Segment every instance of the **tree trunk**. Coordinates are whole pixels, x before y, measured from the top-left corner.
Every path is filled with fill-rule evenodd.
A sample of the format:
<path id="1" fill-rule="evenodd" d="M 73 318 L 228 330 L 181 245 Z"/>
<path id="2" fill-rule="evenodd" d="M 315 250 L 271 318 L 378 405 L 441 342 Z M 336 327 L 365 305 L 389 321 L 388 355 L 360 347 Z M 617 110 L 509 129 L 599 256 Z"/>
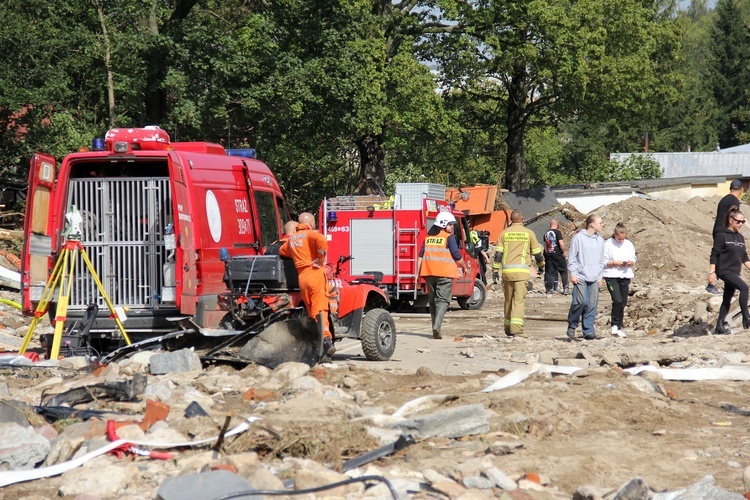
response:
<path id="1" fill-rule="evenodd" d="M 517 67 L 512 77 L 508 90 L 507 113 L 507 150 L 505 188 L 512 192 L 528 188 L 528 183 L 524 153 L 524 140 L 527 115 L 526 103 L 527 93 L 525 88 L 526 72 L 525 67 Z"/>
<path id="2" fill-rule="evenodd" d="M 368 134 L 361 138 L 357 143 L 360 156 L 360 170 L 359 181 L 354 193 L 360 195 L 379 194 L 383 194 L 382 187 L 385 183 L 385 166 L 384 164 L 385 152 L 382 146 L 382 136 L 375 136 Z"/>
<path id="3" fill-rule="evenodd" d="M 96 7 L 99 21 L 101 26 L 105 49 L 104 60 L 107 77 L 107 89 L 109 120 L 109 128 L 115 127 L 115 106 L 114 83 L 114 79 L 111 64 L 111 46 L 102 6 L 99 0 L 95 0 L 94 3 Z"/>

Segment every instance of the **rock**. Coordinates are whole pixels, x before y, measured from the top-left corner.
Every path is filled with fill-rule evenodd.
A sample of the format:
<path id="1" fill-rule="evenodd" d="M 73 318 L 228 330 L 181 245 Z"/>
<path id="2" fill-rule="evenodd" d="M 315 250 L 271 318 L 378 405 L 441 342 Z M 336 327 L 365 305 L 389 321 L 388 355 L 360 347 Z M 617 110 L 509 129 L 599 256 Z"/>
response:
<path id="1" fill-rule="evenodd" d="M 453 481 L 449 480 L 439 481 L 431 484 L 432 488 L 446 495 L 450 498 L 455 498 L 467 492 L 467 489 Z"/>
<path id="2" fill-rule="evenodd" d="M 588 360 L 584 359 L 572 358 L 560 358 L 555 360 L 555 364 L 559 366 L 570 366 L 584 368 L 588 368 L 589 364 Z"/>
<path id="3" fill-rule="evenodd" d="M 721 357 L 717 362 L 716 367 L 722 367 L 726 365 L 739 364 L 743 363 L 745 357 L 745 353 L 739 352 L 733 353 L 727 353 L 721 356 Z"/>
<path id="4" fill-rule="evenodd" d="M 538 362 L 543 364 L 552 365 L 554 364 L 554 360 L 558 355 L 556 351 L 546 350 L 539 353 L 538 358 Z"/>
<path id="5" fill-rule="evenodd" d="M 489 431 L 488 413 L 482 404 L 474 404 L 440 411 L 392 423 L 390 427 L 399 429 L 405 434 L 409 434 L 416 438 L 440 437 L 455 438 L 471 435 L 485 433 Z"/>
<path id="6" fill-rule="evenodd" d="M 285 489 L 283 482 L 272 473 L 263 467 L 257 467 L 256 469 L 248 478 L 253 485 L 259 490 L 281 490 Z"/>
<path id="7" fill-rule="evenodd" d="M 707 304 L 707 310 L 712 313 L 716 313 L 719 311 L 721 304 L 723 300 L 723 295 L 714 295 L 708 299 Z"/>
<path id="8" fill-rule="evenodd" d="M 271 376 L 287 383 L 307 375 L 310 370 L 310 366 L 306 364 L 297 362 L 286 362 L 281 364 L 271 372 Z"/>
<path id="9" fill-rule="evenodd" d="M 517 489 L 517 483 L 508 476 L 505 473 L 494 467 L 488 467 L 483 470 L 482 473 L 499 488 L 510 491 Z"/>
<path id="10" fill-rule="evenodd" d="M 306 394 L 322 394 L 323 390 L 323 386 L 318 380 L 311 376 L 304 376 L 294 380 L 290 385 L 291 390 Z"/>
<path id="11" fill-rule="evenodd" d="M 37 434 L 31 426 L 24 427 L 15 423 L 0 423 L 0 470 L 29 470 L 46 458 L 50 451 L 50 443 L 42 436 Z"/>
<path id="12" fill-rule="evenodd" d="M 155 500 L 183 500 L 187 498 L 194 500 L 210 500 L 240 492 L 257 490 L 250 482 L 231 472 L 224 470 L 218 470 L 209 472 L 171 477 L 163 481 L 156 492 Z"/>
<path id="13" fill-rule="evenodd" d="M 486 477 L 478 476 L 467 476 L 462 479 L 462 483 L 466 488 L 473 489 L 481 489 L 481 490 L 493 488 L 496 484 L 494 482 Z"/>
<path id="14" fill-rule="evenodd" d="M 60 496 L 79 495 L 95 493 L 101 498 L 116 496 L 127 484 L 129 479 L 134 473 L 134 467 L 118 464 L 93 467 L 81 467 L 73 469 L 62 474 L 59 492 Z"/>
<path id="15" fill-rule="evenodd" d="M 31 406 L 20 401 L 10 400 L 0 401 L 0 423 L 14 423 L 22 427 L 27 427 L 31 424 L 28 417 L 31 416 L 36 416 Z"/>
<path id="16" fill-rule="evenodd" d="M 708 322 L 708 305 L 706 301 L 701 300 L 695 303 L 694 309 L 692 317 L 694 322 L 699 323 L 703 323 Z"/>
<path id="17" fill-rule="evenodd" d="M 200 359 L 193 349 L 183 349 L 172 352 L 165 352 L 156 354 L 149 359 L 150 373 L 156 375 L 179 372 L 186 372 L 200 370 L 202 367 Z"/>
<path id="18" fill-rule="evenodd" d="M 680 500 L 701 500 L 705 499 L 720 500 L 744 500 L 744 495 L 734 493 L 719 487 L 715 485 L 715 480 L 713 476 L 708 475 L 689 487 L 679 496 Z"/>
<path id="19" fill-rule="evenodd" d="M 342 384 L 345 388 L 350 389 L 354 388 L 358 385 L 358 381 L 355 377 L 345 376 L 342 381 Z"/>
<path id="20" fill-rule="evenodd" d="M 743 483 L 745 492 L 750 492 L 750 465 L 749 465 L 744 468 L 742 477 L 743 479 Z"/>
<path id="21" fill-rule="evenodd" d="M 607 491 L 597 487 L 588 485 L 585 485 L 578 488 L 574 493 L 571 500 L 602 500 Z"/>

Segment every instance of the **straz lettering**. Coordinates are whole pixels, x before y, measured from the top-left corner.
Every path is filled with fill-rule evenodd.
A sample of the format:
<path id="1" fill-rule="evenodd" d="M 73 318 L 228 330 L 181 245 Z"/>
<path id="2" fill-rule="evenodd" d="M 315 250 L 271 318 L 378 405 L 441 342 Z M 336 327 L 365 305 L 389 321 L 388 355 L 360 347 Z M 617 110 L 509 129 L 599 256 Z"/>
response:
<path id="1" fill-rule="evenodd" d="M 439 237 L 427 237 L 425 241 L 425 244 L 429 245 L 433 245 L 444 244 L 445 242 L 445 238 Z"/>
<path id="2" fill-rule="evenodd" d="M 234 202 L 237 214 L 238 213 L 249 213 L 249 209 L 247 200 L 245 199 L 235 199 Z"/>
<path id="3" fill-rule="evenodd" d="M 240 235 L 244 235 L 251 234 L 252 231 L 251 222 L 249 219 L 238 219 L 238 232 Z"/>

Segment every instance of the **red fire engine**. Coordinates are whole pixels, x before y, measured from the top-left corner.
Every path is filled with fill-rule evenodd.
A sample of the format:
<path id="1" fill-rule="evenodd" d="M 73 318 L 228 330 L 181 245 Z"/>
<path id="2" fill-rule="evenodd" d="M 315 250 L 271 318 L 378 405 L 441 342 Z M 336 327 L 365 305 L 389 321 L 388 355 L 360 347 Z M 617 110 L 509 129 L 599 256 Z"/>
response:
<path id="1" fill-rule="evenodd" d="M 279 256 L 264 255 L 266 247 L 279 240 L 290 214 L 272 170 L 255 158 L 255 150 L 226 150 L 222 145 L 204 142 L 171 142 L 166 132 L 158 127 L 109 130 L 104 139 L 94 139 L 92 148 L 65 156 L 58 170 L 55 157 L 37 152 L 31 160 L 22 257 L 22 297 L 24 314 L 33 315 L 48 290 L 48 280 L 70 234 L 66 234 L 65 218 L 74 206 L 83 219 L 75 236 L 87 253 L 109 299 L 115 305 L 128 309 L 125 326 L 131 339 L 150 338 L 158 332 L 175 331 L 174 318 L 189 317 L 202 333 L 240 328 L 254 319 L 256 313 L 267 314 L 262 304 L 278 305 L 273 296 L 289 296 L 292 308 L 301 305 L 299 290 L 282 278 L 280 269 L 290 267 Z M 341 288 L 341 304 L 333 335 L 361 339 L 369 359 L 388 359 L 395 346 L 395 325 L 386 310 L 388 298 L 380 288 L 364 284 Z M 71 274 L 65 327 L 93 315 L 90 331 L 103 341 L 117 333 L 109 311 L 87 313 L 91 304 L 103 306 L 105 302 L 81 261 Z M 226 262 L 249 265 L 241 294 L 225 278 Z M 262 297 L 244 314 L 221 303 L 220 297 L 246 300 L 255 294 Z M 56 306 L 49 308 L 54 319 Z"/>
<path id="2" fill-rule="evenodd" d="M 397 184 L 395 196 L 340 196 L 322 201 L 319 212 L 319 223 L 329 241 L 329 262 L 339 259 L 348 261 L 343 265 L 342 275 L 351 281 L 375 283 L 386 291 L 394 308 L 406 302 L 418 308 L 427 306 L 427 296 L 424 281 L 416 282 L 417 260 L 421 244 L 439 212 L 449 210 L 456 217 L 458 224 L 455 233 L 460 251 L 470 270 L 466 275 L 459 269 L 459 278 L 453 282 L 453 295 L 462 309 L 480 309 L 485 301 L 486 289 L 481 279 L 474 248 L 469 237 L 470 230 L 464 213 L 456 210 L 445 200 L 445 187 L 436 184 L 404 183 Z"/>

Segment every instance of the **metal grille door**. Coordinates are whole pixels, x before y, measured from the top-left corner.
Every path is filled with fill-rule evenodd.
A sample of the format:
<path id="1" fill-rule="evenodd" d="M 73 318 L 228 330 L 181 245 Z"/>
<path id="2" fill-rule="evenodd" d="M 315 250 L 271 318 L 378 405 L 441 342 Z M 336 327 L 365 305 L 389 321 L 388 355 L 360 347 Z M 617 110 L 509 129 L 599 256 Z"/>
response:
<path id="1" fill-rule="evenodd" d="M 67 206 L 75 205 L 83 216 L 82 233 L 82 243 L 111 301 L 116 305 L 128 306 L 132 308 L 157 308 L 160 303 L 159 294 L 163 283 L 162 267 L 166 260 L 164 241 L 164 227 L 173 221 L 169 178 L 128 178 L 113 178 L 71 179 Z M 75 283 L 71 295 L 71 308 L 84 309 L 90 303 L 96 303 L 101 307 L 107 307 L 83 261 L 79 256 L 75 272 Z"/>

